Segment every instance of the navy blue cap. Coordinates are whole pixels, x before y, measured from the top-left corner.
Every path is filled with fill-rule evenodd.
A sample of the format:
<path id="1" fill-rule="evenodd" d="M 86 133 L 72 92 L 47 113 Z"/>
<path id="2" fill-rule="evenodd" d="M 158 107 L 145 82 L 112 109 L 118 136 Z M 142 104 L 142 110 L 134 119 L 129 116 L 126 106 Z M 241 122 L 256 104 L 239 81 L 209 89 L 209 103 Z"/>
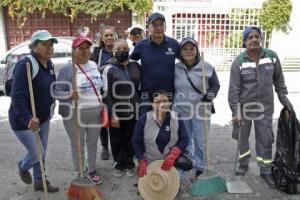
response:
<path id="1" fill-rule="evenodd" d="M 157 19 L 160 19 L 165 22 L 165 18 L 164 15 L 160 14 L 162 13 L 154 12 L 156 13 L 152 13 L 147 19 L 147 24 L 151 24 L 153 22 Z"/>
<path id="2" fill-rule="evenodd" d="M 190 43 L 196 47 L 198 47 L 197 42 L 197 41 L 192 38 L 188 36 L 189 37 L 184 38 L 181 42 L 179 46 L 181 49 L 186 43 Z"/>
<path id="3" fill-rule="evenodd" d="M 261 38 L 261 29 L 255 26 L 248 26 L 250 27 L 246 27 L 243 32 L 243 48 L 246 48 L 245 41 L 247 40 L 248 36 L 251 32 L 256 31 L 260 36 Z"/>
<path id="4" fill-rule="evenodd" d="M 179 45 L 180 50 L 185 44 L 190 43 L 195 47 L 196 47 L 196 58 L 195 58 L 198 63 L 200 58 L 198 44 L 196 40 L 195 40 L 191 37 L 187 36 L 189 37 L 187 37 L 183 39 L 182 40 Z M 184 62 L 185 62 L 181 54 L 180 53 L 179 60 L 180 60 Z"/>

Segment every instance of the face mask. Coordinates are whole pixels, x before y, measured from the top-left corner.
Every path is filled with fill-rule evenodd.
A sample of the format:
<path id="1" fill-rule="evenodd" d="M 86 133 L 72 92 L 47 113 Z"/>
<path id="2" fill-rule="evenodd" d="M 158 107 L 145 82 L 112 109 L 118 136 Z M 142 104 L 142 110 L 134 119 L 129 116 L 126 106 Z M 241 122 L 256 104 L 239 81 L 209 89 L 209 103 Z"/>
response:
<path id="1" fill-rule="evenodd" d="M 122 63 L 123 62 L 127 60 L 128 60 L 129 56 L 129 51 L 117 51 L 116 53 L 115 51 L 115 56 L 114 56 L 116 60 Z"/>

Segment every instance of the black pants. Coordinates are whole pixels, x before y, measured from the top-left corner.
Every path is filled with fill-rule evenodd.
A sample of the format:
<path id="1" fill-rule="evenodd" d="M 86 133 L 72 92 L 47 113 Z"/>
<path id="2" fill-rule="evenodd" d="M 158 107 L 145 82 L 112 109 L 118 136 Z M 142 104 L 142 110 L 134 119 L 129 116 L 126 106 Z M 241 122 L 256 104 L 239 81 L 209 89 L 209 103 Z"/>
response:
<path id="1" fill-rule="evenodd" d="M 108 129 L 106 128 L 101 128 L 100 132 L 100 136 L 101 144 L 103 148 L 108 148 L 108 139 L 109 141 Z"/>
<path id="2" fill-rule="evenodd" d="M 134 153 L 131 141 L 136 122 L 135 118 L 131 120 L 120 120 L 120 128 L 115 128 L 111 127 L 110 130 L 110 135 L 111 147 L 112 153 L 114 160 L 116 163 L 115 169 L 120 169 L 118 170 L 127 169 L 131 169 L 135 167 L 135 165 L 133 161 Z"/>

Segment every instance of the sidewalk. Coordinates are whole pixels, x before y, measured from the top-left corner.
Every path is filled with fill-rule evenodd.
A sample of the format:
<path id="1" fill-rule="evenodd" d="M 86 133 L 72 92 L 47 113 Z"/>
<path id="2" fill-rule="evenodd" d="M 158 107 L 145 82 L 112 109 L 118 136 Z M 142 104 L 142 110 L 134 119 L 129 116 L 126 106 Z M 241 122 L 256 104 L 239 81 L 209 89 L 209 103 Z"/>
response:
<path id="1" fill-rule="evenodd" d="M 19 158 L 22 156 L 23 148 L 17 140 L 9 128 L 8 123 L 0 122 L 1 132 L 1 150 L 0 159 L 1 165 L 0 174 L 0 200 L 31 200 L 42 199 L 44 193 L 40 192 L 34 192 L 31 185 L 28 186 L 23 183 L 18 176 L 16 164 Z M 49 143 L 46 168 L 47 174 L 49 178 L 52 182 L 60 187 L 60 193 L 50 194 L 50 199 L 57 200 L 61 200 L 66 199 L 65 195 L 65 191 L 71 181 L 75 176 L 72 170 L 72 165 L 69 142 L 66 134 L 65 134 L 61 120 L 57 120 L 51 123 L 51 134 L 49 138 Z M 224 177 L 229 178 L 231 177 L 234 159 L 235 146 L 235 141 L 231 139 L 231 127 L 227 126 L 224 127 L 212 125 L 209 141 L 210 147 L 210 167 Z M 97 162 L 98 171 L 102 176 L 104 180 L 99 187 L 106 200 L 138 200 L 142 198 L 137 195 L 137 188 L 133 186 L 137 181 L 138 177 L 124 177 L 117 179 L 112 177 L 112 160 L 104 161 L 100 160 L 100 144 L 99 146 L 99 154 Z M 253 190 L 253 194 L 230 194 L 224 192 L 207 199 L 216 200 L 245 199 L 250 200 L 280 200 L 293 200 L 300 199 L 300 195 L 287 195 L 277 190 L 271 190 L 265 185 L 260 177 L 257 165 L 253 156 L 249 172 L 244 179 Z M 198 197 L 191 198 L 186 196 L 179 199 L 202 199 Z M 251 149 L 254 147 L 253 137 L 251 137 Z"/>
<path id="2" fill-rule="evenodd" d="M 23 156 L 24 148 L 10 129 L 7 117 L 7 112 L 10 100 L 6 97 L 0 97 L 0 161 L 1 165 L 0 170 L 0 200 L 33 200 L 42 199 L 43 193 L 33 191 L 32 185 L 26 185 L 20 180 L 17 169 L 17 162 Z M 212 124 L 209 139 L 209 146 L 210 168 L 216 171 L 222 176 L 226 178 L 230 178 L 233 170 L 236 143 L 231 137 L 231 127 L 229 124 L 231 117 L 231 113 L 227 101 L 227 93 L 229 77 L 228 72 L 218 72 L 221 85 L 220 91 L 216 100 L 214 101 L 217 113 L 212 118 Z M 56 114 L 51 122 L 50 128 L 49 143 L 47 153 L 46 172 L 50 181 L 54 184 L 60 186 L 60 192 L 49 196 L 50 200 L 62 200 L 66 199 L 65 192 L 69 184 L 75 177 L 72 168 L 72 164 L 69 141 L 66 134 L 60 117 Z M 253 194 L 230 194 L 224 192 L 207 199 L 212 200 L 229 200 L 233 199 L 252 200 L 300 200 L 300 195 L 288 195 L 277 190 L 271 190 L 265 185 L 259 175 L 259 170 L 255 160 L 255 150 L 254 135 L 252 131 L 250 138 L 251 142 L 252 160 L 249 172 L 244 179 L 253 190 Z M 125 177 L 118 179 L 112 177 L 112 159 L 105 161 L 100 160 L 101 145 L 99 141 L 98 146 L 97 169 L 104 180 L 99 187 L 103 194 L 106 200 L 140 200 L 141 198 L 137 193 L 138 189 L 133 186 L 138 180 L 137 176 L 129 178 Z M 285 73 L 285 78 L 289 93 L 289 98 L 292 102 L 300 119 L 300 88 L 294 83 L 298 81 L 300 73 L 296 73 Z M 274 119 L 278 118 L 278 114 L 281 108 L 276 95 L 274 95 L 275 101 L 275 108 Z M 275 135 L 277 129 L 276 120 L 274 120 L 273 130 Z M 180 199 L 202 199 L 198 197 L 186 197 Z"/>

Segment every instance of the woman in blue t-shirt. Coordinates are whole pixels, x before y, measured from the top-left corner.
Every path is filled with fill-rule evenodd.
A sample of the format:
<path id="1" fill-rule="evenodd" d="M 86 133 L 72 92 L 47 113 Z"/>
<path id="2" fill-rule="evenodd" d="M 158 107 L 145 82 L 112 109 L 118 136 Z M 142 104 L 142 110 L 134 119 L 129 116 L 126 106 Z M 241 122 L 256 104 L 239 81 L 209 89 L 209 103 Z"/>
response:
<path id="1" fill-rule="evenodd" d="M 19 175 L 24 183 L 28 184 L 32 184 L 32 177 L 29 171 L 33 167 L 34 186 L 34 190 L 39 191 L 37 190 L 43 191 L 42 176 L 38 159 L 35 132 L 38 132 L 42 145 L 42 156 L 44 163 L 48 141 L 49 127 L 52 109 L 54 106 L 54 100 L 51 96 L 50 89 L 51 85 L 55 80 L 55 75 L 53 65 L 50 59 L 52 56 L 54 51 L 53 44 L 58 42 L 47 30 L 39 30 L 32 34 L 29 47 L 31 51 L 31 55 L 24 58 L 17 63 L 14 70 L 11 94 L 11 104 L 9 110 L 9 120 L 12 130 L 28 152 L 25 157 L 18 162 Z M 26 64 L 30 63 L 32 71 L 32 80 L 34 99 L 36 111 L 36 116 L 34 118 L 31 110 L 30 97 L 27 77 Z M 47 179 L 47 186 L 48 192 L 57 192 L 60 188 L 53 186 Z"/>

